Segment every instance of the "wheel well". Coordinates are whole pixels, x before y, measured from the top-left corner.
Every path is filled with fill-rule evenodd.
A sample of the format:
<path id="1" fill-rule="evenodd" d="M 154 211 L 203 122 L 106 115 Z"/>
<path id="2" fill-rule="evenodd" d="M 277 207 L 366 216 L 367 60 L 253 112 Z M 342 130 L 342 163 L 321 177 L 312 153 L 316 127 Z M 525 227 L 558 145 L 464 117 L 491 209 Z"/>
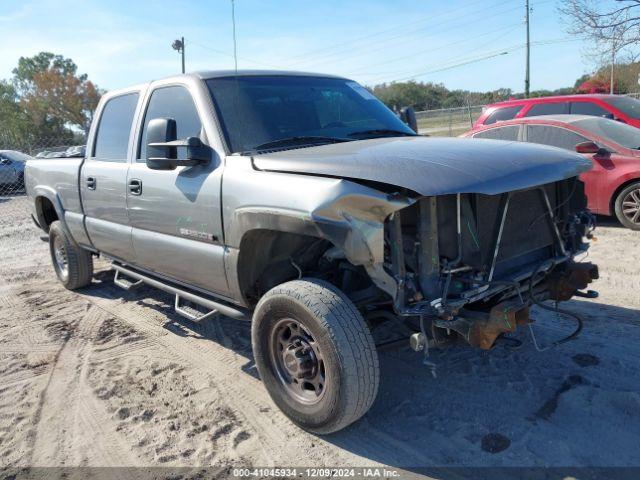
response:
<path id="1" fill-rule="evenodd" d="M 44 230 L 48 232 L 50 224 L 59 219 L 55 208 L 52 202 L 46 197 L 41 196 L 36 198 L 36 210 L 38 218 L 39 223 Z"/>
<path id="2" fill-rule="evenodd" d="M 326 240 L 306 235 L 268 230 L 253 230 L 243 236 L 240 247 L 240 256 L 238 262 L 238 280 L 242 294 L 250 304 L 255 305 L 261 296 L 275 286 L 284 282 L 298 278 L 303 274 L 317 267 L 318 261 L 325 251 L 333 245 Z"/>
<path id="3" fill-rule="evenodd" d="M 634 183 L 640 183 L 640 178 L 634 178 L 627 181 L 620 185 L 615 191 L 611 197 L 609 207 L 609 211 L 611 215 L 615 215 L 615 203 L 618 196 L 621 192 L 623 190 L 630 185 Z"/>

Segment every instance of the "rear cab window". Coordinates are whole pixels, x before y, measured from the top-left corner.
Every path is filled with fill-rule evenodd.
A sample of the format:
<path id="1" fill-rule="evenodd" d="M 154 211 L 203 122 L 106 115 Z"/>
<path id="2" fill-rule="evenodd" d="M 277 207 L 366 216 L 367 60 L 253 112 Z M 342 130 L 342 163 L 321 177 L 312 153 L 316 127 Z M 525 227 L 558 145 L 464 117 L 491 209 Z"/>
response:
<path id="1" fill-rule="evenodd" d="M 92 157 L 96 160 L 116 162 L 127 162 L 127 156 L 133 120 L 139 97 L 139 92 L 133 92 L 114 97 L 108 100 L 102 110 L 95 138 Z"/>
<path id="2" fill-rule="evenodd" d="M 522 109 L 524 105 L 513 106 L 500 108 L 492 113 L 488 116 L 484 123 L 486 125 L 493 124 L 499 121 L 511 120 L 511 119 L 515 118 Z"/>

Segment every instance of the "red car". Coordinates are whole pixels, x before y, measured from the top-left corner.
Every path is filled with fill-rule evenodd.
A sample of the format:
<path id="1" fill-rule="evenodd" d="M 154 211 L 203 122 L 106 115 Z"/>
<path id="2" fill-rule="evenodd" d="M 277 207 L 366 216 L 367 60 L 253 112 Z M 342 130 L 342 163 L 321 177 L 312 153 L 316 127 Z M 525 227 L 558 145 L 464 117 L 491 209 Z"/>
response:
<path id="1" fill-rule="evenodd" d="M 593 160 L 594 169 L 581 175 L 588 199 L 588 207 L 592 212 L 603 215 L 615 215 L 624 226 L 640 231 L 640 130 L 625 124 L 604 118 L 581 115 L 550 115 L 544 116 L 514 119 L 474 129 L 460 136 L 472 138 L 531 142 L 576 151 Z"/>
<path id="2" fill-rule="evenodd" d="M 625 96 L 595 94 L 593 95 L 572 95 L 511 100 L 487 106 L 474 125 L 474 128 L 516 118 L 520 118 L 547 115 L 566 114 L 589 115 L 616 120 L 640 128 L 640 100 Z"/>

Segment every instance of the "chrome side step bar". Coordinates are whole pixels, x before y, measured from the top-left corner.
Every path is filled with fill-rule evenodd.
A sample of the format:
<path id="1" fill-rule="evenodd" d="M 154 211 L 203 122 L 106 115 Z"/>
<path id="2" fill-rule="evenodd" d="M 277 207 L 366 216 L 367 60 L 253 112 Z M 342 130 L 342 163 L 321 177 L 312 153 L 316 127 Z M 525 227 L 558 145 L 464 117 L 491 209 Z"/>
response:
<path id="1" fill-rule="evenodd" d="M 114 283 L 124 289 L 129 290 L 142 283 L 146 284 L 172 294 L 176 296 L 174 306 L 176 313 L 192 321 L 201 321 L 212 317 L 218 313 L 225 316 L 241 320 L 250 320 L 251 318 L 249 311 L 241 308 L 233 306 L 217 301 L 212 300 L 166 283 L 123 266 L 112 262 L 111 267 L 116 271 Z M 183 299 L 206 308 L 211 311 L 202 315 L 195 315 L 188 311 L 180 303 L 182 298 Z M 135 280 L 133 283 L 119 278 L 119 274 Z"/>
<path id="2" fill-rule="evenodd" d="M 179 294 L 175 294 L 175 299 L 174 308 L 175 312 L 187 319 L 194 322 L 198 322 L 206 320 L 211 318 L 219 314 L 218 310 L 214 309 L 205 314 L 195 314 L 190 312 L 195 311 L 201 313 L 193 309 L 188 307 L 184 307 L 180 305 L 180 300 L 181 298 Z"/>
<path id="3" fill-rule="evenodd" d="M 127 291 L 133 290 L 142 284 L 143 282 L 142 280 L 138 280 L 134 282 L 131 282 L 125 278 L 121 278 L 121 272 L 116 269 L 114 277 L 114 284 Z"/>

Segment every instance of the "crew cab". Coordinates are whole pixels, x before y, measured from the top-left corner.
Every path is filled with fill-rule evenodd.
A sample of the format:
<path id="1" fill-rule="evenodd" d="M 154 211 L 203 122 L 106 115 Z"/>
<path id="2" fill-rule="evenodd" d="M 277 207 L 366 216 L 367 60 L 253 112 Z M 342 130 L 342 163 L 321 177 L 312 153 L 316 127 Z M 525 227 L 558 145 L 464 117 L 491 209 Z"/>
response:
<path id="1" fill-rule="evenodd" d="M 487 350 L 518 325 L 530 323 L 529 307 L 578 296 L 597 275 L 597 267 L 573 259 L 587 249 L 592 225 L 579 175 L 590 168 L 590 162 L 576 153 L 531 144 L 419 137 L 365 88 L 348 79 L 324 75 L 285 72 L 231 71 L 180 75 L 108 93 L 101 98 L 89 135 L 85 158 L 29 160 L 26 170 L 26 186 L 36 222 L 48 235 L 53 266 L 59 280 L 69 289 L 85 288 L 91 281 L 95 254 L 110 260 L 116 284 L 130 290 L 143 282 L 174 294 L 176 311 L 193 322 L 214 321 L 218 314 L 252 322 L 253 355 L 260 377 L 275 403 L 295 423 L 314 433 L 336 432 L 363 416 L 374 401 L 380 380 L 374 333 L 377 325 L 392 318 L 413 348 L 427 357 L 430 350 L 459 341 Z"/>

